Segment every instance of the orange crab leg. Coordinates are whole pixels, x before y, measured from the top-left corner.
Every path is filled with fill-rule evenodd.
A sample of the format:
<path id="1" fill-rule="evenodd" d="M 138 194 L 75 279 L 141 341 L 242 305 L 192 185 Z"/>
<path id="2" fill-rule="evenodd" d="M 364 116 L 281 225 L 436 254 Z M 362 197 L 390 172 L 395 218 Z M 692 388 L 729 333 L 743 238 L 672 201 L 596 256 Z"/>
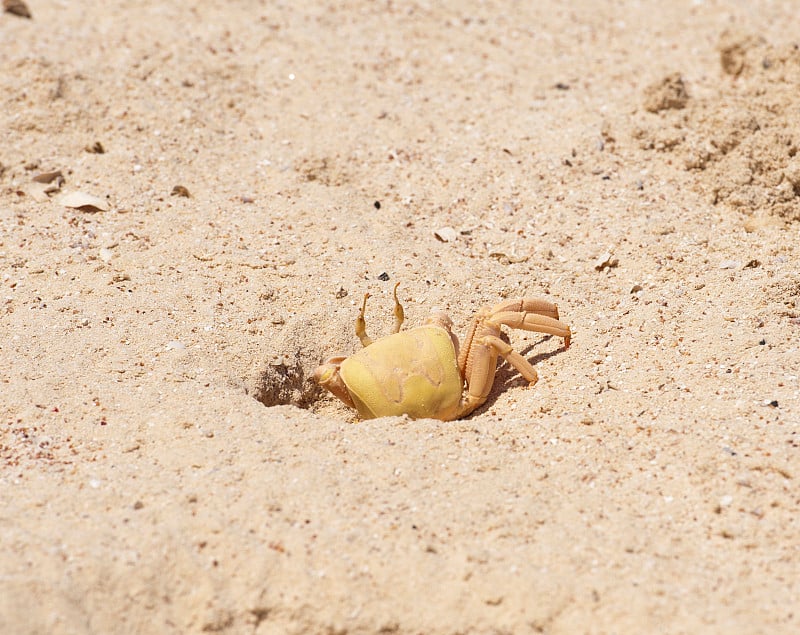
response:
<path id="1" fill-rule="evenodd" d="M 393 333 L 397 333 L 399 332 L 404 321 L 404 312 L 403 308 L 398 299 L 397 294 L 397 290 L 400 284 L 398 281 L 395 286 L 393 292 L 394 300 L 395 304 L 394 308 L 395 324 L 394 328 Z"/>
<path id="2" fill-rule="evenodd" d="M 366 324 L 365 317 L 366 301 L 371 297 L 369 293 L 366 293 L 358 316 L 356 320 L 355 329 L 356 334 L 364 347 L 366 347 L 373 343 L 372 339 L 366 332 Z M 395 317 L 395 324 L 392 333 L 398 333 L 404 321 L 404 310 L 397 297 L 397 289 L 400 284 L 399 282 L 394 286 L 393 295 L 395 304 L 393 312 Z"/>
<path id="3" fill-rule="evenodd" d="M 364 347 L 368 346 L 374 341 L 366 333 L 365 311 L 367 299 L 370 298 L 370 294 L 366 293 L 358 316 L 355 325 L 355 332 Z"/>
<path id="4" fill-rule="evenodd" d="M 529 362 L 509 345 L 498 337 L 491 335 L 486 335 L 473 342 L 474 347 L 468 376 L 466 377 L 467 391 L 462 401 L 458 417 L 464 417 L 485 402 L 493 386 L 496 367 L 497 356 L 501 356 L 511 365 L 529 382 L 530 387 L 538 381 L 538 374 Z"/>
<path id="5" fill-rule="evenodd" d="M 511 311 L 513 312 L 534 313 L 556 319 L 560 319 L 557 305 L 542 298 L 521 298 L 503 301 L 493 306 L 490 311 L 490 315 Z"/>
<path id="6" fill-rule="evenodd" d="M 486 321 L 486 325 L 498 328 L 502 325 L 512 328 L 549 334 L 564 338 L 565 349 L 569 347 L 571 336 L 570 328 L 557 319 L 535 313 L 531 313 L 511 311 L 505 311 L 491 315 Z"/>

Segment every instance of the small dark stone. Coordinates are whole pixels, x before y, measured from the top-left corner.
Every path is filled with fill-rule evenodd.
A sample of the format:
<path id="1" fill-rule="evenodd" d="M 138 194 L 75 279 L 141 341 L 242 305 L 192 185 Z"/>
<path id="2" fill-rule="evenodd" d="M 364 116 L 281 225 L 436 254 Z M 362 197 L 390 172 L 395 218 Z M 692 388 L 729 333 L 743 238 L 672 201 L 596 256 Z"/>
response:
<path id="1" fill-rule="evenodd" d="M 374 204 L 375 209 L 378 210 L 381 208 L 381 204 L 380 201 L 375 201 Z"/>
<path id="2" fill-rule="evenodd" d="M 35 175 L 32 180 L 39 183 L 49 184 L 55 181 L 64 184 L 64 179 L 63 174 L 61 170 L 56 170 L 54 171 L 46 172 Z"/>
<path id="3" fill-rule="evenodd" d="M 779 406 L 779 402 L 777 400 L 773 400 L 769 402 L 769 406 L 777 408 Z"/>
<path id="4" fill-rule="evenodd" d="M 21 17 L 30 19 L 32 16 L 28 7 L 22 0 L 4 0 L 3 3 L 4 10 L 8 13 Z"/>
<path id="5" fill-rule="evenodd" d="M 181 185 L 175 185 L 171 192 L 171 196 L 176 196 L 189 198 L 191 196 L 189 190 L 185 186 Z"/>
<path id="6" fill-rule="evenodd" d="M 378 276 L 378 280 L 383 281 L 387 281 L 391 278 L 389 276 L 385 271 Z"/>

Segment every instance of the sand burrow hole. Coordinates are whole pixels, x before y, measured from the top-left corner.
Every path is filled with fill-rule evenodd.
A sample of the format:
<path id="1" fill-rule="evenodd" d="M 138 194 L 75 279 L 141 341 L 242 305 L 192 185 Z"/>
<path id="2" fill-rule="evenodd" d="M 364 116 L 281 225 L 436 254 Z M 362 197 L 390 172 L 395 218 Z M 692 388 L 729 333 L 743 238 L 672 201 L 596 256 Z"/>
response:
<path id="1" fill-rule="evenodd" d="M 262 350 L 262 357 L 246 382 L 249 393 L 257 400 L 268 407 L 285 405 L 292 405 L 303 409 L 316 410 L 318 405 L 325 402 L 327 393 L 313 379 L 314 370 L 328 355 L 316 345 L 314 334 L 319 332 L 319 320 L 308 316 L 286 324 L 280 336 L 270 340 Z"/>
<path id="2" fill-rule="evenodd" d="M 302 358 L 299 354 L 291 357 L 284 356 L 282 361 L 266 364 L 250 382 L 253 396 L 266 406 L 292 405 L 305 409 L 313 409 L 314 405 L 323 397 L 322 388 L 313 381 L 313 371 L 320 362 L 316 359 Z"/>

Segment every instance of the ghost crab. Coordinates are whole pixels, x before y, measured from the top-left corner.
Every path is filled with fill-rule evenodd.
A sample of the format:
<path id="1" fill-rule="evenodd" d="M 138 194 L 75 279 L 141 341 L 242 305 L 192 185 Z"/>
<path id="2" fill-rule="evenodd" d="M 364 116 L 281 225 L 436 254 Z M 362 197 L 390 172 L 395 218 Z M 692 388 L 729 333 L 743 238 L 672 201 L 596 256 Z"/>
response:
<path id="1" fill-rule="evenodd" d="M 445 313 L 435 310 L 423 325 L 400 333 L 404 318 L 403 308 L 397 297 L 398 284 L 394 286 L 395 322 L 393 333 L 374 342 L 366 333 L 365 312 L 369 293 L 365 295 L 354 329 L 364 348 L 350 357 L 332 357 L 314 371 L 314 379 L 365 419 L 386 416 L 406 415 L 412 418 L 435 418 L 447 421 L 465 417 L 485 402 L 493 385 L 498 355 L 509 362 L 532 386 L 538 379 L 537 373 L 528 361 L 501 338 L 501 326 L 555 335 L 564 339 L 564 347 L 568 348 L 571 336 L 570 327 L 560 321 L 557 306 L 542 298 L 527 298 L 507 300 L 480 310 L 473 321 L 461 346 L 451 329 L 452 321 Z"/>

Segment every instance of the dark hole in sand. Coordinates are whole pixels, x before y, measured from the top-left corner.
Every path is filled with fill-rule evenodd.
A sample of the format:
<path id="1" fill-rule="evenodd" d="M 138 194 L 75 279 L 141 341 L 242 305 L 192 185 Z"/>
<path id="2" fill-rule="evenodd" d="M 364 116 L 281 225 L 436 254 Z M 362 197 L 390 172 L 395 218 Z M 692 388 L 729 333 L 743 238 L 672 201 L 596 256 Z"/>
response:
<path id="1" fill-rule="evenodd" d="M 252 392 L 255 398 L 266 406 L 292 405 L 305 409 L 312 409 L 315 403 L 323 397 L 323 390 L 313 379 L 313 371 L 317 364 L 308 364 L 297 359 L 288 363 L 284 362 L 267 365 L 253 381 Z"/>

